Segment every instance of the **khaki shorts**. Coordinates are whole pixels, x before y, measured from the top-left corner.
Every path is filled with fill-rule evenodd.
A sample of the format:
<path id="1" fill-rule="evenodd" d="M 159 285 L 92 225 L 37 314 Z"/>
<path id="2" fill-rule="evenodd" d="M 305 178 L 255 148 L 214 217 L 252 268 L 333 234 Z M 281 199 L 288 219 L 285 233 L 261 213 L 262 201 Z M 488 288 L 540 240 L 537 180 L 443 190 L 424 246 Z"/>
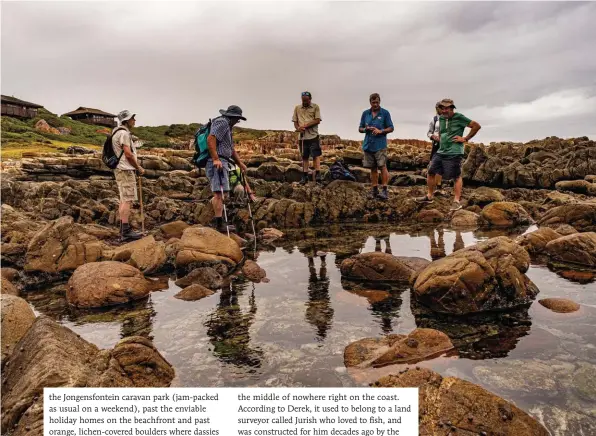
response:
<path id="1" fill-rule="evenodd" d="M 115 169 L 114 172 L 115 177 L 119 192 L 121 202 L 132 202 L 138 200 L 137 191 L 136 179 L 135 175 L 135 171 L 129 170 L 125 170 Z"/>
<path id="2" fill-rule="evenodd" d="M 363 167 L 366 168 L 372 168 L 372 169 L 385 167 L 387 162 L 387 148 L 372 152 L 364 151 L 363 162 Z"/>

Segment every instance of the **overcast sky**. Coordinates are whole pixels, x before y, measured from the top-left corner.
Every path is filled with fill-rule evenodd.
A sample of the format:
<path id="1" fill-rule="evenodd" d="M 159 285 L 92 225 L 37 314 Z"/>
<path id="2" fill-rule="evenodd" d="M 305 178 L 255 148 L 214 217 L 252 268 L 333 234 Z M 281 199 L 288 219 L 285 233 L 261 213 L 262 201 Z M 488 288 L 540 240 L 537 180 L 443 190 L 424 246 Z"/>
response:
<path id="1" fill-rule="evenodd" d="M 438 98 L 453 98 L 459 111 L 484 126 L 476 138 L 479 143 L 503 140 L 526 141 L 553 135 L 562 137 L 587 136 L 596 140 L 596 3 L 504 2 L 373 3 L 369 2 L 166 2 L 47 2 L 2 2 L 1 81 L 2 93 L 44 105 L 48 110 L 61 114 L 85 105 L 114 113 L 126 108 L 137 113 L 138 125 L 204 122 L 232 103 L 240 106 L 248 120 L 242 126 L 265 129 L 292 129 L 291 116 L 303 90 L 310 90 L 323 115 L 319 133 L 357 139 L 362 137 L 357 130 L 362 111 L 368 107 L 369 93 L 380 92 L 383 106 L 390 111 L 396 128 L 393 138 L 424 138 Z"/>

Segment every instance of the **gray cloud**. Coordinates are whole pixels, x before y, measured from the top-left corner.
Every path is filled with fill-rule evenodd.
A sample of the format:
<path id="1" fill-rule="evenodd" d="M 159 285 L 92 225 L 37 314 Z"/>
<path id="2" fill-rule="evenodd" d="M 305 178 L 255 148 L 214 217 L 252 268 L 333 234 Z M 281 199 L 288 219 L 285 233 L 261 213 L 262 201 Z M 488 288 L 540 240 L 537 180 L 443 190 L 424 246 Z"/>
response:
<path id="1" fill-rule="evenodd" d="M 436 101 L 447 96 L 455 100 L 459 110 L 484 125 L 477 141 L 522 140 L 551 136 L 595 136 L 596 62 L 592 45 L 596 38 L 596 4 L 575 2 L 460 2 L 414 3 L 326 2 L 275 3 L 271 2 L 213 3 L 171 2 L 63 2 L 5 2 L 2 7 L 2 92 L 39 103 L 60 114 L 83 105 L 116 112 L 126 107 L 137 112 L 140 125 L 201 122 L 216 115 L 219 108 L 238 103 L 248 117 L 247 127 L 291 130 L 290 116 L 302 90 L 309 89 L 322 110 L 321 132 L 358 140 L 357 125 L 370 93 L 379 92 L 397 127 L 394 138 L 423 138 Z"/>

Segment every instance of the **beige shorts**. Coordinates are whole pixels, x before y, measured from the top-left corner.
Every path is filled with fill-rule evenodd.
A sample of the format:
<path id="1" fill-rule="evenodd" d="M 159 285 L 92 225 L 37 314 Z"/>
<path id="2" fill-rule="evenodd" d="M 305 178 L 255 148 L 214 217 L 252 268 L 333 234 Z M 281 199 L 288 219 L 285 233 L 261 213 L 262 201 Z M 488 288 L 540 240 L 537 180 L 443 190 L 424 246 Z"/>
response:
<path id="1" fill-rule="evenodd" d="M 125 170 L 115 169 L 114 172 L 115 177 L 119 192 L 121 202 L 132 202 L 138 200 L 137 191 L 136 179 L 135 175 L 135 171 L 129 170 Z"/>

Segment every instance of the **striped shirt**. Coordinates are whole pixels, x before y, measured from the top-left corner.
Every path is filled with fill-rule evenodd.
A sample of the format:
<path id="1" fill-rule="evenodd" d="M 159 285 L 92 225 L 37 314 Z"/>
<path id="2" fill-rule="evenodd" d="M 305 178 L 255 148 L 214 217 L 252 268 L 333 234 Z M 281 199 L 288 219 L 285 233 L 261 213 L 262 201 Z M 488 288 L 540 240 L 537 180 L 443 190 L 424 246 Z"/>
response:
<path id="1" fill-rule="evenodd" d="M 219 157 L 231 158 L 234 150 L 232 135 L 232 131 L 228 119 L 222 116 L 214 119 L 212 121 L 210 132 L 210 136 L 214 136 L 216 139 L 216 151 Z"/>

